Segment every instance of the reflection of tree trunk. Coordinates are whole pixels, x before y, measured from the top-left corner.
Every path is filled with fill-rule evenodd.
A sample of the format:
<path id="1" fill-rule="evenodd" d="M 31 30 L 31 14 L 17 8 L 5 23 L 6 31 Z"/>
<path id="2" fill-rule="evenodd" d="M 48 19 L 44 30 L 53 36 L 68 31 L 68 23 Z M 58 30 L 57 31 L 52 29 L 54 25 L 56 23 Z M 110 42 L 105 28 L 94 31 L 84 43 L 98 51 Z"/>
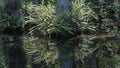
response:
<path id="1" fill-rule="evenodd" d="M 98 68 L 96 58 L 96 52 L 94 52 L 88 56 L 87 60 L 87 64 L 88 64 L 87 68 Z M 90 8 L 94 8 L 92 9 L 98 14 L 100 14 L 100 1 L 98 0 L 91 0 L 87 2 L 87 0 L 86 1 L 86 3 L 91 2 L 92 5 L 93 3 L 93 7 Z M 95 47 L 93 46 L 96 44 L 91 44 L 93 45 L 89 45 L 89 48 Z M 101 21 L 100 17 L 99 20 Z"/>
<path id="2" fill-rule="evenodd" d="M 61 57 L 62 64 L 62 68 L 72 68 L 72 60 L 71 56 L 67 55 L 65 55 L 61 54 L 60 58 Z"/>
<path id="3" fill-rule="evenodd" d="M 98 63 L 97 60 L 96 56 L 97 50 L 96 50 L 88 56 L 87 60 L 88 62 L 87 61 L 88 67 L 86 68 L 99 68 L 98 65 L 99 61 Z M 97 45 L 99 40 L 95 40 L 94 43 L 89 45 L 89 48 L 93 48 L 94 47 Z"/>
<path id="4" fill-rule="evenodd" d="M 65 54 L 61 53 L 60 57 L 62 64 L 62 68 L 76 68 L 77 66 L 75 59 L 74 52 L 67 54 Z M 74 47 L 73 48 L 71 51 L 68 52 L 70 52 L 73 51 Z M 73 46 L 74 46 L 74 45 L 73 44 Z"/>
<path id="5" fill-rule="evenodd" d="M 40 61 L 42 62 L 36 63 L 32 62 L 32 68 L 47 68 L 47 65 L 45 61 Z"/>
<path id="6" fill-rule="evenodd" d="M 98 68 L 97 65 L 96 59 L 96 55 L 97 54 L 93 53 L 89 55 L 88 60 L 88 66 L 89 64 L 88 68 Z"/>
<path id="7" fill-rule="evenodd" d="M 72 68 L 77 68 L 78 62 L 74 59 L 76 58 L 75 55 L 75 51 L 73 51 L 72 55 L 73 53 L 72 58 Z M 78 47 L 78 42 L 76 42 L 77 44 Z"/>
<path id="8" fill-rule="evenodd" d="M 74 53 L 75 55 L 74 51 L 75 47 L 79 45 L 78 42 L 80 41 L 77 39 L 73 39 L 75 40 L 67 41 L 63 40 L 60 42 L 61 43 L 57 45 L 58 51 L 59 49 L 59 55 L 60 53 L 59 57 L 60 55 L 60 59 L 62 63 L 62 68 L 76 68 L 77 66 L 75 59 L 75 56 Z M 70 42 L 68 44 L 64 44 L 67 42 Z"/>
<path id="9" fill-rule="evenodd" d="M 22 47 L 23 43 L 22 45 L 23 41 L 22 43 L 21 39 L 17 39 L 17 40 L 12 41 L 14 42 L 9 42 L 5 43 L 4 41 L 5 45 L 3 45 L 4 54 L 6 59 L 6 63 L 8 67 L 9 68 L 25 68 L 26 64 L 26 54 L 23 48 Z"/>

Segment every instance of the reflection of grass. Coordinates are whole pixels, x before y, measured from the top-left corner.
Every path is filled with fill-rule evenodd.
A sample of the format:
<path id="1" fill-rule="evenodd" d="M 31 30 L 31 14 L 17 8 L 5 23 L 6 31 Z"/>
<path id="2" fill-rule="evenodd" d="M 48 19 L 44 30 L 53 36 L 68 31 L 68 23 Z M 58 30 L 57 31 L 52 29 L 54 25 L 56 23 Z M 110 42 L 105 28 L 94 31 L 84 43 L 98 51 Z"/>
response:
<path id="1" fill-rule="evenodd" d="M 116 63 L 117 61 L 116 68 L 120 68 L 120 55 L 115 55 Z"/>
<path id="2" fill-rule="evenodd" d="M 4 4 L 3 0 L 0 0 L 0 6 L 3 6 Z"/>

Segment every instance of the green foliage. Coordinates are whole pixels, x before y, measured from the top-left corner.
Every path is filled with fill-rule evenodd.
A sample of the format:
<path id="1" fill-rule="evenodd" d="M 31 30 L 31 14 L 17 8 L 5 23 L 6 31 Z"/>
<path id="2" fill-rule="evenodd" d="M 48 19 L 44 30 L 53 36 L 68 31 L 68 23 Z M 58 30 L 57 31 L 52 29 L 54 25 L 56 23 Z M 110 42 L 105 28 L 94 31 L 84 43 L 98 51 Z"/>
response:
<path id="1" fill-rule="evenodd" d="M 119 62 L 117 58 L 120 56 L 115 52 L 117 52 L 119 45 L 118 41 L 114 41 L 110 39 L 103 39 L 101 35 L 101 37 L 97 42 L 97 44 L 94 44 L 95 40 L 96 41 L 95 37 L 88 36 L 87 38 L 82 38 L 75 34 L 76 31 L 79 34 L 85 35 L 84 31 L 88 31 L 87 34 L 91 34 L 95 35 L 99 34 L 107 34 L 116 35 L 120 33 L 118 26 L 109 26 L 110 24 L 114 25 L 113 24 L 114 21 L 106 17 L 110 16 L 109 15 L 105 10 L 103 13 L 103 10 L 105 9 L 101 8 L 100 14 L 96 14 L 95 12 L 96 11 L 91 8 L 91 4 L 86 4 L 84 0 L 75 0 L 71 5 L 72 9 L 71 12 L 62 12 L 61 14 L 57 14 L 55 9 L 57 8 L 49 3 L 46 7 L 45 5 L 34 6 L 30 4 L 27 9 L 27 10 L 30 15 L 25 17 L 24 16 L 22 17 L 24 21 L 24 26 L 30 23 L 34 23 L 37 24 L 37 25 L 29 29 L 29 34 L 31 34 L 30 36 L 26 36 L 23 38 L 24 42 L 24 47 L 27 53 L 28 62 L 29 64 L 33 63 L 39 63 L 43 61 L 45 61 L 46 62 L 48 67 L 51 68 L 60 68 L 61 63 L 60 58 L 59 56 L 61 52 L 68 55 L 69 52 L 71 56 L 72 54 L 73 49 L 75 53 L 74 59 L 77 61 L 78 61 L 77 66 L 79 68 L 83 68 L 79 66 L 79 64 L 84 66 L 85 65 L 87 66 L 86 62 L 89 55 L 94 54 L 92 53 L 97 52 L 96 55 L 96 57 L 98 61 L 99 66 L 102 66 L 99 68 L 110 68 L 112 61 L 113 63 L 113 58 L 114 60 Z M 0 18 L 0 28 L 3 30 L 7 28 L 11 28 L 15 29 L 22 26 L 21 20 L 14 21 L 14 16 L 9 16 L 5 14 L 2 14 Z M 55 40 L 58 38 L 53 39 L 51 38 L 52 36 L 55 37 L 53 34 L 60 35 L 64 34 L 65 35 L 74 35 L 74 37 L 70 37 L 69 39 Z M 9 40 L 10 41 L 12 41 L 13 38 L 11 36 L 7 35 L 0 35 L 0 38 L 5 38 Z M 52 3 L 56 3 L 57 0 L 46 0 L 47 2 Z M 104 18 L 99 24 L 99 19 L 98 15 L 102 15 L 100 16 Z M 117 9 L 117 14 L 119 14 L 119 6 L 116 7 L 112 9 Z M 30 1 L 31 0 L 26 0 L 26 4 L 28 5 Z M 0 61 L 4 61 L 1 59 L 0 59 Z M 94 45 L 95 46 L 90 46 L 90 45 Z M 1 58 L 5 58 L 3 57 L 5 56 L 1 57 Z M 30 67 L 29 65 L 27 66 Z M 78 39 L 79 37 L 79 41 Z"/>
<path id="2" fill-rule="evenodd" d="M 3 6 L 4 5 L 4 1 L 2 0 L 0 0 L 0 6 Z"/>
<path id="3" fill-rule="evenodd" d="M 27 56 L 29 60 L 27 61 L 30 63 L 36 63 L 34 64 L 41 63 L 43 61 L 45 61 L 48 66 L 52 65 L 54 68 L 57 64 L 57 67 L 59 65 L 58 60 L 58 53 L 59 55 L 57 48 L 53 45 L 55 44 L 49 43 L 51 42 L 48 43 L 49 40 L 43 38 L 43 39 L 36 38 L 32 36 L 33 37 L 28 37 L 30 36 L 26 37 L 28 36 L 24 37 L 24 47 L 27 53 Z"/>
<path id="4" fill-rule="evenodd" d="M 0 31 L 3 32 L 8 30 L 9 31 L 14 30 L 20 28 L 21 31 L 22 29 L 23 24 L 22 26 L 22 20 L 18 18 L 16 18 L 18 17 L 13 14 L 11 16 L 6 13 L 1 13 L 0 16 Z M 8 41 L 6 40 L 10 41 L 13 41 L 13 36 L 8 33 L 7 34 L 1 33 L 0 35 L 0 39 Z"/>
<path id="5" fill-rule="evenodd" d="M 35 26 L 35 29 L 38 29 L 45 35 L 49 34 L 48 33 L 47 31 L 49 31 L 49 26 L 52 25 L 53 21 L 56 16 L 55 17 L 55 13 L 56 15 L 54 7 L 50 5 L 47 7 L 40 5 L 41 6 L 37 6 L 33 7 L 35 6 L 30 6 L 28 12 L 29 10 L 29 14 L 31 14 L 28 18 L 30 19 L 27 21 L 25 21 L 25 24 L 27 24 L 31 22 L 35 22 L 37 25 L 38 23 L 37 28 Z M 31 31 L 34 31 L 34 28 L 32 28 Z M 32 10 L 32 11 L 31 12 L 31 10 Z"/>
<path id="6" fill-rule="evenodd" d="M 10 35 L 4 34 L 0 34 L 0 40 L 9 41 L 13 41 L 13 37 Z"/>
<path id="7" fill-rule="evenodd" d="M 95 31 L 95 26 L 92 24 L 94 24 L 91 20 L 95 19 L 96 20 L 97 20 L 97 16 L 93 10 L 87 5 L 84 4 L 84 1 L 83 1 L 77 0 L 79 1 L 75 1 L 72 5 L 73 6 L 72 15 L 71 14 L 70 12 L 64 12 L 60 14 L 56 14 L 55 9 L 55 7 L 50 5 L 48 5 L 47 7 L 40 5 L 41 6 L 31 7 L 28 8 L 33 8 L 33 9 L 34 12 L 28 12 L 31 14 L 28 18 L 30 19 L 27 21 L 25 21 L 29 23 L 30 22 L 36 22 L 38 24 L 37 29 L 41 29 L 39 30 L 45 35 L 50 35 L 54 33 L 57 33 L 55 34 L 60 33 L 67 32 L 69 34 L 74 34 L 73 32 L 77 31 L 76 30 L 75 28 L 78 27 L 77 30 L 87 30 L 87 29 L 90 30 Z M 71 21 L 73 23 L 69 23 L 71 22 L 69 21 L 67 22 L 63 22 L 66 20 L 64 19 L 70 16 L 72 16 L 72 19 Z M 78 26 L 74 27 L 73 26 L 73 25 L 71 24 L 76 24 Z M 33 10 L 32 9 L 30 10 L 29 11 Z M 33 31 L 32 29 L 31 31 Z"/>
<path id="8" fill-rule="evenodd" d="M 71 30 L 72 32 L 72 27 L 70 27 L 70 25 L 66 23 L 63 23 L 64 20 L 63 19 L 70 15 L 68 12 L 63 12 L 62 14 L 56 15 L 55 8 L 54 6 L 48 5 L 48 7 L 42 6 L 43 5 L 39 6 L 33 7 L 34 8 L 33 11 L 35 12 L 30 12 L 31 16 L 27 17 L 30 19 L 27 21 L 26 20 L 26 24 L 32 22 L 36 22 L 38 24 L 37 29 L 35 25 L 35 27 L 32 28 L 31 27 L 31 31 L 34 31 L 34 29 L 35 28 L 35 30 L 38 29 L 45 35 L 47 36 L 48 34 L 49 36 L 53 33 L 61 33 L 65 31 L 65 32 L 72 33 Z"/>
<path id="9" fill-rule="evenodd" d="M 16 17 L 13 15 L 10 16 L 5 13 L 2 13 L 0 16 L 0 27 L 1 29 L 12 28 L 17 28 L 22 26 L 22 25 L 21 21 L 17 19 L 16 21 Z"/>
<path id="10" fill-rule="evenodd" d="M 85 0 L 75 0 L 77 1 L 73 2 L 72 7 L 73 5 L 72 9 L 73 8 L 72 10 L 73 14 L 73 22 L 75 22 L 78 26 L 79 28 L 77 29 L 84 30 L 88 30 L 95 31 L 96 30 L 96 26 L 94 24 L 98 22 L 94 22 L 91 20 L 98 20 L 97 14 L 90 8 L 89 4 L 85 4 Z"/>
<path id="11" fill-rule="evenodd" d="M 97 54 L 97 59 L 98 57 L 99 61 L 100 68 L 111 68 L 112 63 L 115 62 L 114 64 L 117 66 L 116 64 L 119 63 L 116 61 L 120 59 L 114 58 L 117 56 L 116 51 L 119 46 L 118 41 L 112 40 L 114 41 L 108 40 L 104 41 L 104 42 L 99 48 L 99 50 Z"/>
<path id="12" fill-rule="evenodd" d="M 96 26 L 95 26 L 93 21 L 91 20 L 97 20 L 98 18 L 94 11 L 88 6 L 90 5 L 86 5 L 85 6 L 84 1 L 80 0 L 76 0 L 76 1 L 72 3 L 72 8 L 74 9 L 70 12 L 62 12 L 61 14 L 57 14 L 54 6 L 49 5 L 47 6 L 39 5 L 41 6 L 34 6 L 30 5 L 29 8 L 28 13 L 29 11 L 30 16 L 24 18 L 28 18 L 30 20 L 25 21 L 25 25 L 32 22 L 37 24 L 38 25 L 31 28 L 29 33 L 34 34 L 36 29 L 37 30 L 39 31 L 35 33 L 40 33 L 38 34 L 43 35 L 42 41 L 39 41 L 39 46 L 35 46 L 35 44 L 31 46 L 25 46 L 29 48 L 24 48 L 29 50 L 27 50 L 27 51 L 29 55 L 33 55 L 37 56 L 35 62 L 39 62 L 44 60 L 48 63 L 52 63 L 55 64 L 56 62 L 55 60 L 57 59 L 58 62 L 59 57 L 57 56 L 59 55 L 58 51 L 61 51 L 66 52 L 66 50 L 72 51 L 71 50 L 75 47 L 73 42 L 77 39 L 70 39 L 72 38 L 62 41 L 63 39 L 56 42 L 57 37 L 55 40 L 51 40 L 51 35 L 54 33 L 58 34 L 62 34 L 66 33 L 71 35 L 75 35 L 76 30 L 80 30 L 78 31 L 85 30 L 96 31 Z M 84 52 L 83 53 L 83 57 L 79 57 L 81 56 L 77 54 L 80 53 L 76 51 L 77 56 L 75 57 L 81 58 L 82 61 L 87 55 L 88 55 L 95 50 L 89 49 L 90 53 L 86 53 L 86 56 Z M 66 21 L 64 20 L 67 19 L 67 18 L 72 20 Z M 49 46 L 52 42 L 54 45 Z M 84 50 L 84 45 L 82 43 L 83 47 L 82 47 Z M 76 24 L 76 26 L 75 27 L 72 25 Z M 26 45 L 30 45 L 32 44 L 28 44 Z M 51 48 L 53 49 L 51 52 Z M 54 54 L 54 58 L 53 56 Z M 87 48 L 86 49 L 87 51 Z M 57 49 L 59 50 L 56 50 Z M 81 51 L 82 53 L 82 50 Z"/>

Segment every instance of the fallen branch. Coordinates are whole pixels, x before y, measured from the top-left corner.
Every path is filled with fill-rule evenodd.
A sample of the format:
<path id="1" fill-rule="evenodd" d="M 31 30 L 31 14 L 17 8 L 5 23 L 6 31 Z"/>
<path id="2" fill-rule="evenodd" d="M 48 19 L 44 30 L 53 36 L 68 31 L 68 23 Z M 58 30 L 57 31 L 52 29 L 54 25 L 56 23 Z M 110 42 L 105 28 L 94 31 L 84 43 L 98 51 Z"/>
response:
<path id="1" fill-rule="evenodd" d="M 101 39 L 114 38 L 120 38 L 120 34 L 116 34 L 112 35 L 113 34 L 109 34 L 105 35 L 79 35 L 74 39 L 86 38 L 97 39 Z"/>

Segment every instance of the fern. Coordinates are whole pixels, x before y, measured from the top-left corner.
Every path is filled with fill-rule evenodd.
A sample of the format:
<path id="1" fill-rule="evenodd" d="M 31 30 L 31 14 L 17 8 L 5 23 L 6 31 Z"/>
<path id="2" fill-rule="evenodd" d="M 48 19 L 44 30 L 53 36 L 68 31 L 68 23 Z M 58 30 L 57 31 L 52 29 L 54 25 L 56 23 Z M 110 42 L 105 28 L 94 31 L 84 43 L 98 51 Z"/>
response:
<path id="1" fill-rule="evenodd" d="M 0 39 L 6 41 L 4 40 L 9 41 L 13 41 L 13 36 L 5 34 L 0 34 Z"/>

